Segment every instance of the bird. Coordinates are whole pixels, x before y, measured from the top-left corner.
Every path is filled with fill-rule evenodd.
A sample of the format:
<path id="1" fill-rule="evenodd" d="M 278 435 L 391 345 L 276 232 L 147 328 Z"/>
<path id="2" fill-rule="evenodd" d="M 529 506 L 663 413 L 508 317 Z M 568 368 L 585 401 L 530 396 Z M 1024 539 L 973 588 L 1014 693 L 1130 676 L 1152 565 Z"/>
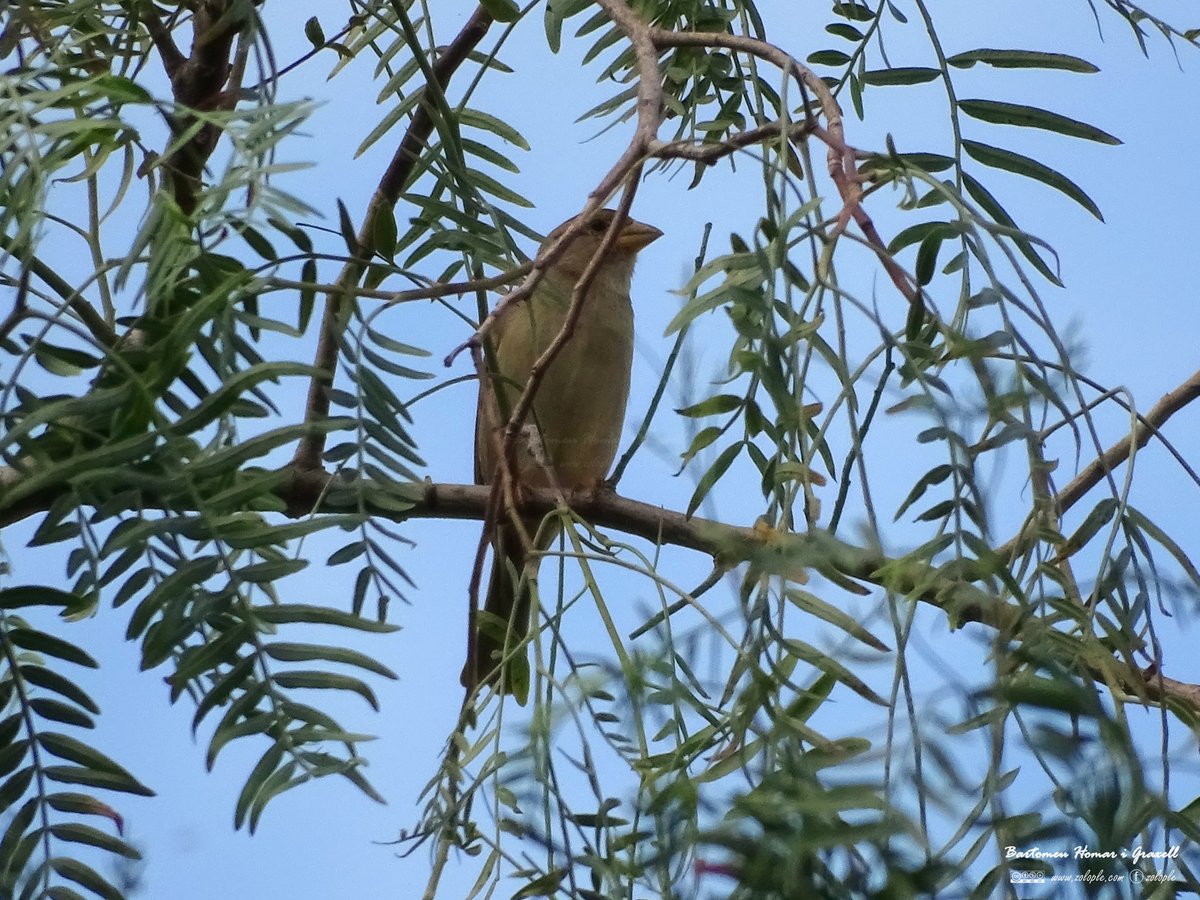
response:
<path id="1" fill-rule="evenodd" d="M 659 229 L 626 217 L 615 240 L 597 268 L 573 330 L 537 385 L 531 409 L 516 447 L 517 484 L 529 488 L 557 488 L 565 493 L 601 490 L 619 444 L 629 391 L 633 348 L 633 310 L 630 291 L 637 253 L 663 235 Z M 508 417 L 525 387 L 534 364 L 563 328 L 576 286 L 601 244 L 617 213 L 602 208 L 589 216 L 583 229 L 550 266 L 527 300 L 504 312 L 491 331 L 488 376 L 480 385 L 475 434 L 475 481 L 487 485 L 499 477 L 497 453 Z M 488 588 L 460 681 L 470 691 L 489 682 L 524 705 L 529 689 L 529 664 L 523 644 L 529 630 L 531 613 L 529 578 L 536 574 L 537 558 L 528 559 L 527 548 L 502 511 L 492 533 L 492 562 Z M 577 216 L 554 228 L 542 243 L 539 254 L 577 222 Z M 546 549 L 557 534 L 557 528 L 544 528 L 535 550 Z M 531 541 L 542 522 L 536 517 L 521 520 Z"/>

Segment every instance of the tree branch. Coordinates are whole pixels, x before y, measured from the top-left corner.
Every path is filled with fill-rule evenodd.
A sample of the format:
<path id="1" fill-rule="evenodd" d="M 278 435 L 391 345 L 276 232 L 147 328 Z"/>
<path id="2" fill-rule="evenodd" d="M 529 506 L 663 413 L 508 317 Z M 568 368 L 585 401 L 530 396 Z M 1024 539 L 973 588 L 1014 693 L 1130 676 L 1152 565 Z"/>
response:
<path id="1" fill-rule="evenodd" d="M 418 106 L 371 200 L 356 239 L 362 258 L 351 259 L 344 266 L 333 289 L 327 293 L 313 366 L 319 372 L 310 383 L 304 421 L 311 422 L 326 418 L 330 408 L 329 390 L 333 384 L 338 362 L 338 344 L 344 323 L 346 301 L 352 295 L 368 258 L 373 250 L 376 221 L 383 212 L 391 210 L 408 180 L 433 129 L 434 121 L 428 95 Z M 454 74 L 487 33 L 493 21 L 485 9 L 479 5 L 455 38 L 432 66 L 431 83 L 426 85 L 425 91 L 443 92 Z M 300 469 L 318 469 L 326 438 L 323 433 L 314 433 L 300 442 L 292 463 Z"/>
<path id="2" fill-rule="evenodd" d="M 804 105 L 808 125 L 812 133 L 827 146 L 828 170 L 843 202 L 843 209 L 834 232 L 834 238 L 843 231 L 851 219 L 857 224 L 894 284 L 910 304 L 920 303 L 920 292 L 890 255 L 872 220 L 862 205 L 861 179 L 856 164 L 857 152 L 845 142 L 841 110 L 827 84 L 813 72 L 785 51 L 770 43 L 746 36 L 719 32 L 679 32 L 645 26 L 646 34 L 655 47 L 690 47 L 721 48 L 749 54 L 770 62 L 782 72 L 795 78 L 801 88 L 812 92 L 826 121 L 823 128 L 814 121 L 808 103 Z"/>
<path id="3" fill-rule="evenodd" d="M 642 538 L 657 545 L 673 545 L 709 554 L 724 569 L 748 562 L 765 573 L 791 573 L 811 569 L 841 588 L 861 593 L 860 581 L 942 609 L 955 627 L 974 621 L 1009 637 L 1036 638 L 1036 628 L 1049 634 L 1056 622 L 1031 617 L 1028 611 L 1006 602 L 973 582 L 986 576 L 960 568 L 955 572 L 922 560 L 888 557 L 880 549 L 854 546 L 821 529 L 803 533 L 781 532 L 760 523 L 749 527 L 731 525 L 628 499 L 608 491 L 574 493 L 565 499 L 571 510 L 590 523 Z M 492 501 L 493 486 L 425 482 L 408 485 L 408 509 L 398 513 L 395 503 L 372 505 L 371 497 L 390 492 L 366 481 L 350 482 L 318 470 L 301 470 L 290 466 L 275 493 L 293 518 L 345 512 L 345 500 L 335 495 L 349 490 L 363 502 L 367 514 L 395 521 L 425 518 L 486 521 Z M 1141 671 L 1133 663 L 1104 652 L 1103 665 L 1073 653 L 1053 640 L 1039 642 L 1066 666 L 1087 672 L 1097 683 L 1114 685 L 1146 702 L 1173 702 L 1200 716 L 1200 686 L 1164 677 L 1154 665 Z M 45 509 L 69 489 L 65 486 L 39 492 L 0 512 L 0 528 Z M 531 517 L 544 516 L 563 508 L 556 490 L 528 488 L 521 493 L 520 514 Z M 0 468 L 0 500 L 23 477 L 16 469 Z M 138 509 L 158 509 L 153 496 L 143 491 Z"/>
<path id="4" fill-rule="evenodd" d="M 392 304 L 462 295 L 468 293 L 491 290 L 511 284 L 525 277 L 532 268 L 532 263 L 526 263 L 494 276 L 460 282 L 434 283 L 426 287 L 395 291 L 389 291 L 359 287 L 351 287 L 348 292 L 356 297 L 380 300 Z M 267 287 L 290 290 L 311 290 L 323 293 L 342 291 L 337 285 L 305 282 L 271 276 L 265 279 Z"/>
<path id="5" fill-rule="evenodd" d="M 1103 479 L 1150 441 L 1173 415 L 1200 396 L 1200 370 L 1180 385 L 1162 396 L 1145 416 L 1139 417 L 1131 433 L 1117 441 L 1086 467 L 1065 487 L 1054 494 L 1056 513 L 1060 517 Z M 1020 533 L 996 550 L 998 558 L 1006 561 L 1014 553 L 1021 539 Z"/>

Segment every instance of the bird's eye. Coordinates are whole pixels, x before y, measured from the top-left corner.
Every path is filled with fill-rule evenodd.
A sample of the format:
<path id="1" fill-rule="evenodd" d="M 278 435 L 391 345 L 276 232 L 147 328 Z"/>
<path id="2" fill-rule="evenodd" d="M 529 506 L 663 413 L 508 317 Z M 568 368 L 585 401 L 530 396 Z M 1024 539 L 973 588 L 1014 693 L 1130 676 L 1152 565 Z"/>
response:
<path id="1" fill-rule="evenodd" d="M 606 223 L 598 219 L 593 219 L 589 225 L 589 230 L 593 233 L 601 233 L 606 230 Z"/>

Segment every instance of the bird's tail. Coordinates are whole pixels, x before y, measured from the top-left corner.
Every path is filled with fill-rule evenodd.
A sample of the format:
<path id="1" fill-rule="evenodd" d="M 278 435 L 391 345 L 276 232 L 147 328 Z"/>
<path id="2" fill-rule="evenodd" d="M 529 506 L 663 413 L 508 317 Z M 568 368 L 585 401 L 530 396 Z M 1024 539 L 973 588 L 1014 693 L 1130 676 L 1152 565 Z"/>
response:
<path id="1" fill-rule="evenodd" d="M 508 524 L 497 527 L 492 566 L 484 608 L 477 616 L 476 626 L 461 677 L 461 683 L 470 691 L 483 684 L 497 684 L 501 693 L 510 695 L 522 705 L 527 701 L 530 683 L 530 668 L 525 644 L 530 625 L 531 590 L 526 572 L 526 554 L 519 537 Z"/>

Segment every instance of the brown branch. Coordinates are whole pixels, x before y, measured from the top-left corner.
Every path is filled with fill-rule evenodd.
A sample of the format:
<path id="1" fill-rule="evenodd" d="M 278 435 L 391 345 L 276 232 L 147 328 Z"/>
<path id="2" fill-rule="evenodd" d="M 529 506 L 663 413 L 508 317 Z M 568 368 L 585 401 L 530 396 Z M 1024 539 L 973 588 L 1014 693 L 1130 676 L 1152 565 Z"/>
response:
<path id="1" fill-rule="evenodd" d="M 172 80 L 186 59 L 176 44 L 170 31 L 159 18 L 153 0 L 142 0 L 136 5 L 135 14 L 138 20 L 146 29 L 159 54 L 168 77 Z"/>
<path id="2" fill-rule="evenodd" d="M 709 143 L 682 140 L 669 142 L 655 141 L 651 147 L 649 155 L 662 159 L 684 159 L 711 166 L 721 159 L 747 147 L 784 135 L 791 141 L 802 139 L 814 130 L 813 123 L 794 123 L 786 126 L 780 122 L 773 122 L 766 125 L 735 134 L 721 141 Z"/>
<path id="3" fill-rule="evenodd" d="M 237 103 L 237 89 L 225 89 L 234 70 L 230 58 L 234 40 L 245 26 L 245 17 L 237 12 L 237 7 L 226 0 L 202 0 L 195 6 L 192 16 L 193 45 L 190 57 L 184 57 L 167 27 L 158 16 L 153 3 L 143 0 L 137 7 L 137 17 L 146 29 L 159 53 L 165 70 L 171 82 L 174 100 L 182 109 L 166 116 L 173 138 L 188 137 L 169 156 L 166 165 L 176 203 L 189 216 L 196 208 L 204 168 L 216 147 L 221 133 L 220 127 L 209 121 L 196 126 L 201 119 L 194 113 L 222 109 L 232 109 Z"/>
<path id="4" fill-rule="evenodd" d="M 1200 371 L 1197 371 L 1179 386 L 1163 395 L 1145 416 L 1139 418 L 1131 433 L 1116 442 L 1095 459 L 1064 488 L 1054 494 L 1056 516 L 1061 516 L 1103 479 L 1111 475 L 1114 470 L 1150 441 L 1173 415 L 1200 396 Z M 1022 535 L 1016 535 L 996 551 L 999 559 L 1009 559 L 1017 547 Z"/>
<path id="5" fill-rule="evenodd" d="M 305 414 L 305 422 L 319 421 L 328 415 L 330 404 L 329 392 L 336 374 L 338 359 L 338 343 L 344 326 L 346 299 L 352 295 L 374 245 L 375 226 L 379 216 L 392 208 L 411 175 L 433 129 L 432 100 L 427 96 L 418 106 L 398 146 L 373 195 L 356 239 L 362 258 L 352 259 L 345 264 L 333 289 L 327 293 L 314 361 L 317 374 L 310 383 Z M 487 33 L 493 20 L 483 7 L 479 5 L 455 38 L 432 66 L 431 83 L 424 88 L 427 94 L 433 91 L 443 93 L 453 75 Z M 292 463 L 299 469 L 318 469 L 325 442 L 324 433 L 314 433 L 300 442 Z"/>
<path id="6" fill-rule="evenodd" d="M 720 567 L 729 568 L 747 561 L 765 566 L 780 565 L 788 571 L 811 569 L 838 585 L 852 587 L 854 582 L 864 582 L 942 609 L 954 623 L 977 622 L 1009 636 L 1028 635 L 1031 628 L 1052 628 L 1054 623 L 1031 619 L 1026 611 L 1005 602 L 970 581 L 968 572 L 957 578 L 922 561 L 888 558 L 878 549 L 856 547 L 818 528 L 805 533 L 787 533 L 760 526 L 742 527 L 692 516 L 603 491 L 585 491 L 566 498 L 571 510 L 590 523 L 645 539 L 657 545 L 676 545 L 712 555 Z M 484 521 L 495 514 L 493 488 L 489 485 L 414 483 L 405 499 L 411 506 L 399 513 L 394 503 L 372 505 L 371 497 L 389 492 L 365 481 L 349 482 L 323 472 L 291 469 L 274 493 L 294 516 L 343 513 L 346 501 L 335 494 L 351 490 L 365 505 L 365 513 L 394 521 L 434 519 Z M 1144 671 L 1114 656 L 1102 666 L 1084 660 L 1084 668 L 1097 683 L 1112 684 L 1148 702 L 1173 702 L 1200 715 L 1200 686 L 1164 677 L 1154 666 Z M 69 489 L 65 485 L 27 498 L 0 513 L 0 527 L 46 509 Z M 522 492 L 520 513 L 529 517 L 543 517 L 562 509 L 562 499 L 555 490 L 528 488 Z M 23 475 L 15 469 L 0 467 L 0 501 L 8 489 L 18 486 Z M 138 509 L 160 508 L 152 495 L 143 491 Z M 1066 654 L 1062 662 L 1074 665 L 1080 661 Z"/>
<path id="7" fill-rule="evenodd" d="M 804 106 L 810 130 L 827 146 L 828 170 L 843 202 L 843 208 L 834 231 L 834 238 L 844 230 L 851 218 L 858 225 L 870 247 L 877 255 L 893 283 L 910 304 L 920 303 L 920 294 L 901 267 L 891 258 L 882 239 L 862 204 L 861 180 L 856 164 L 857 152 L 845 142 L 841 110 L 827 84 L 813 72 L 785 51 L 767 42 L 741 35 L 716 32 L 677 32 L 659 28 L 647 28 L 648 36 L 656 47 L 719 47 L 749 54 L 770 62 L 786 74 L 793 76 L 802 88 L 813 92 L 826 122 L 824 128 L 812 121 L 812 112 L 807 102 Z"/>
<path id="8" fill-rule="evenodd" d="M 1061 491 L 1057 492 L 1056 499 L 1059 514 L 1065 512 L 1102 479 L 1133 454 L 1135 450 L 1143 448 L 1168 419 L 1200 396 L 1200 370 L 1181 385 L 1162 396 L 1142 420 L 1138 422 L 1131 434 L 1117 442 L 1087 467 Z"/>

